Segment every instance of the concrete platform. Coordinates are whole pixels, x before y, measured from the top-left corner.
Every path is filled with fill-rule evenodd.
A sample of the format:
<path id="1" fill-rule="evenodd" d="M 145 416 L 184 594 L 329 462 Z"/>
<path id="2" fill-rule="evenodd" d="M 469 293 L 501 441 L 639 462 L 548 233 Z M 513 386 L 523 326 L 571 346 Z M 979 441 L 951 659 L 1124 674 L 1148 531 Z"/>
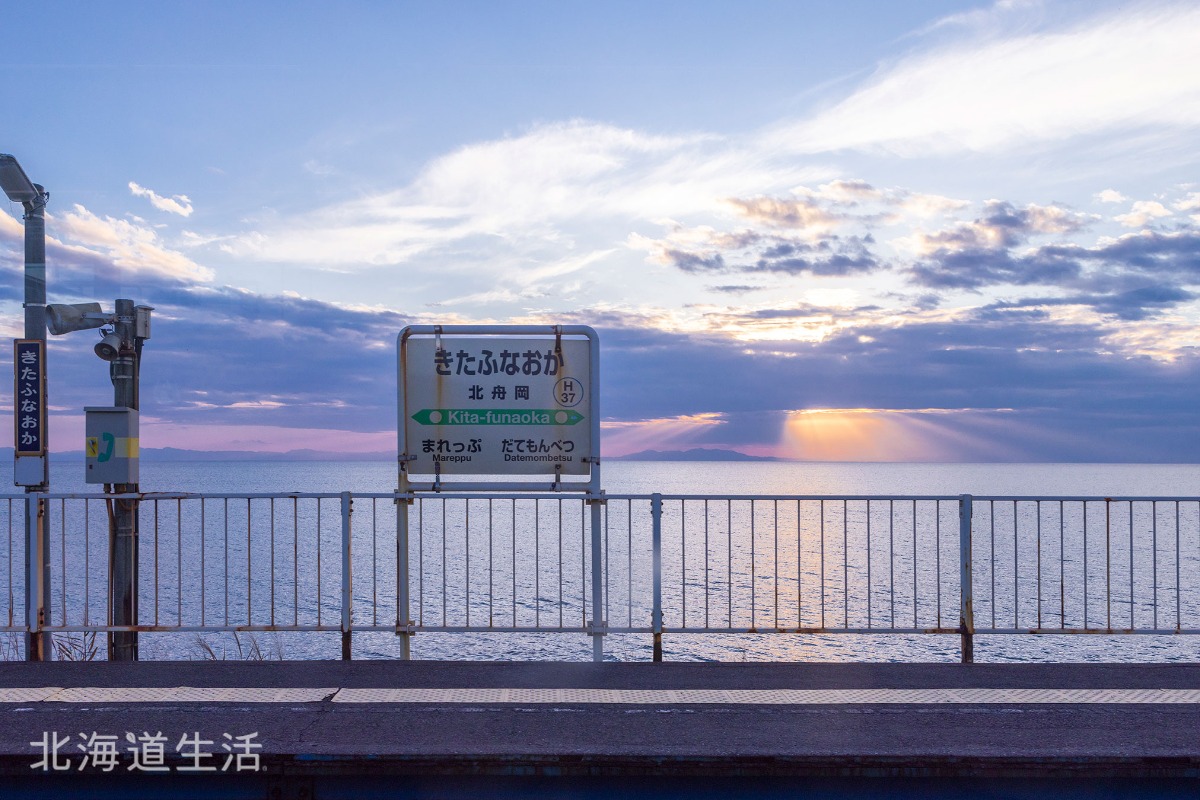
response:
<path id="1" fill-rule="evenodd" d="M 628 795 L 631 786 L 652 796 L 705 796 L 713 790 L 794 796 L 800 788 L 825 796 L 876 795 L 884 778 L 893 796 L 929 796 L 1005 785 L 1062 796 L 1195 796 L 1200 787 L 1200 665 L 710 664 L 602 664 L 359 661 L 355 662 L 192 662 L 0 664 L 0 773 L 25 795 L 74 789 L 125 796 L 170 792 L 174 796 L 336 796 L 352 787 L 377 796 L 570 796 L 611 796 L 604 787 Z M 129 770 L 139 738 L 161 734 L 164 775 Z M 110 772 L 81 765 L 93 734 L 117 736 Z M 69 770 L 32 770 L 53 734 L 72 737 L 58 751 Z M 176 746 L 185 737 L 206 741 L 210 758 L 198 762 Z M 210 774 L 186 771 L 198 763 L 218 768 Z M 253 750 L 236 742 L 253 732 Z"/>

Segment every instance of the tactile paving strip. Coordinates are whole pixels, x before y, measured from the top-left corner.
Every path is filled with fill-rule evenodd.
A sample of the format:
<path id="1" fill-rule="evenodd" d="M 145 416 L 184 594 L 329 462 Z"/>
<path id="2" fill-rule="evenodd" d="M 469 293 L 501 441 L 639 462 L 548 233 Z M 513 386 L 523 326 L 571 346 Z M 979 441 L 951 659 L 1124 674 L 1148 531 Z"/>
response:
<path id="1" fill-rule="evenodd" d="M 310 703 L 330 699 L 337 703 L 368 704 L 394 703 L 455 705 L 504 704 L 531 705 L 576 705 L 609 704 L 662 706 L 710 704 L 735 705 L 1000 704 L 1200 704 L 1200 689 L 1065 689 L 1043 688 L 828 689 L 812 690 L 788 689 L 602 689 L 580 688 L 324 688 L 203 687 L 30 687 L 0 689 L 0 703 L 64 702 L 69 703 Z"/>
<path id="2" fill-rule="evenodd" d="M 332 701 L 343 703 L 507 704 L 634 704 L 659 705 L 704 704 L 808 705 L 876 704 L 1016 704 L 1101 703 L 1110 704 L 1153 703 L 1191 704 L 1200 703 L 1200 690 L 1134 689 L 956 689 L 740 690 L 699 689 L 653 690 L 585 689 L 538 689 L 356 688 L 339 690 Z"/>
<path id="3" fill-rule="evenodd" d="M 31 688 L 0 688 L 0 703 L 28 703 L 41 701 L 63 690 L 58 687 L 33 687 Z"/>
<path id="4" fill-rule="evenodd" d="M 329 697 L 335 692 L 337 688 L 280 688 L 234 687 L 78 687 L 62 689 L 40 699 L 51 702 L 86 703 L 290 703 L 317 702 Z"/>

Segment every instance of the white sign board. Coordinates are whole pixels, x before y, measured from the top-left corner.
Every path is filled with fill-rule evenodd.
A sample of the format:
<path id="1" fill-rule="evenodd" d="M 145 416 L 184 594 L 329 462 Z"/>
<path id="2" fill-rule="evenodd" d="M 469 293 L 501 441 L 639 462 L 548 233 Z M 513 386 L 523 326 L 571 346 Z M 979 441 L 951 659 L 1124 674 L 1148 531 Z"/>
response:
<path id="1" fill-rule="evenodd" d="M 400 335 L 400 460 L 408 475 L 431 475 L 441 484 L 444 476 L 552 476 L 556 485 L 562 476 L 588 476 L 593 474 L 598 443 L 596 339 L 593 331 L 584 327 L 470 326 L 412 326 Z"/>

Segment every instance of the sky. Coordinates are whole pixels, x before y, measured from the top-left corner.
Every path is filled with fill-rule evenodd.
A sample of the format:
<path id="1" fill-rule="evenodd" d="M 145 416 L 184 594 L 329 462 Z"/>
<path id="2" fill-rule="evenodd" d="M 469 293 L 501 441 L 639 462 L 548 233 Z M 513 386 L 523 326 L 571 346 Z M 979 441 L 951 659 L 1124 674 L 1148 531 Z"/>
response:
<path id="1" fill-rule="evenodd" d="M 134 300 L 156 308 L 142 366 L 141 446 L 209 450 L 395 452 L 397 333 L 407 324 L 588 324 L 600 333 L 603 455 L 702 447 L 805 460 L 1195 462 L 1200 451 L 1200 6 L 1193 2 L 918 1 L 910 2 L 119 2 L 19 4 L 5 10 L 6 51 L 0 56 L 0 147 L 47 189 L 49 302 Z M 112 388 L 89 331 L 50 338 L 51 449 L 82 450 L 82 407 L 111 404 Z M 22 336 L 22 208 L 0 198 L 0 336 Z M 0 444 L 12 444 L 11 412 L 0 424 Z"/>

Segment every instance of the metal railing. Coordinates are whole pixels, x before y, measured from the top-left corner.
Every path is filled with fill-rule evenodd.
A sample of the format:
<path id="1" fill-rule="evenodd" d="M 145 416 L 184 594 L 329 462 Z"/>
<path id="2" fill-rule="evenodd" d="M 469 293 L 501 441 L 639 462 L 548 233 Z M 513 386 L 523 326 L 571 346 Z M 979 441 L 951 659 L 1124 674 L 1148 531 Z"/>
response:
<path id="1" fill-rule="evenodd" d="M 627 634 L 650 638 L 654 660 L 662 659 L 662 637 L 698 634 L 958 634 L 962 661 L 972 661 L 975 635 L 1025 633 L 1200 634 L 1200 498 L 604 495 L 600 496 L 342 493 L 315 494 L 20 495 L 0 497 L 0 533 L 4 531 L 0 634 L 25 636 L 136 631 L 150 633 L 284 632 L 340 634 L 341 657 L 351 658 L 355 634 L 391 637 L 400 647 L 376 646 L 366 654 L 408 658 L 411 639 L 424 633 L 583 634 L 593 638 L 593 657 L 603 657 L 605 636 Z M 110 610 L 109 519 L 113 501 L 139 501 L 138 622 L 136 626 L 113 626 Z M 39 516 L 38 541 L 26 541 L 26 514 Z"/>

